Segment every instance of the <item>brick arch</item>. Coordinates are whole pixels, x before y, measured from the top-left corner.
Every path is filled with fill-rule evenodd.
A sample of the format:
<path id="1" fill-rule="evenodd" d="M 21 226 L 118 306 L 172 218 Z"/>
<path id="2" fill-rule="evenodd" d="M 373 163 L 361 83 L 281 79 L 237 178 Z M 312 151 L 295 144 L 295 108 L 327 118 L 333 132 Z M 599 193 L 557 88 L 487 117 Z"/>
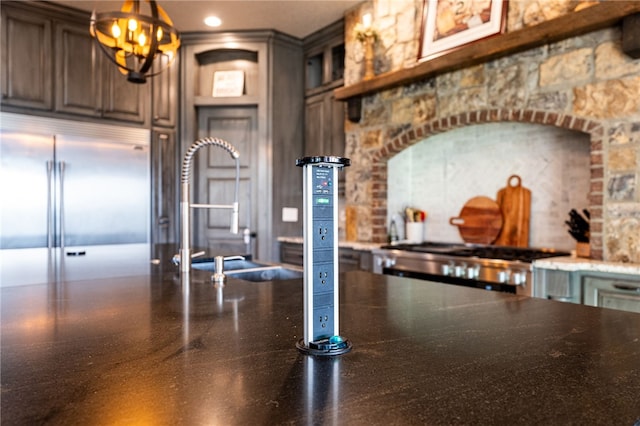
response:
<path id="1" fill-rule="evenodd" d="M 591 258 L 602 259 L 603 254 L 602 245 L 603 177 L 604 173 L 602 151 L 604 130 L 602 124 L 598 121 L 569 114 L 529 109 L 504 109 L 471 110 L 413 126 L 387 142 L 372 155 L 371 197 L 372 241 L 380 243 L 386 241 L 387 193 L 387 161 L 398 153 L 414 144 L 434 135 L 465 126 L 499 122 L 515 122 L 548 125 L 564 128 L 589 134 L 591 147 L 590 184 L 591 240 Z"/>

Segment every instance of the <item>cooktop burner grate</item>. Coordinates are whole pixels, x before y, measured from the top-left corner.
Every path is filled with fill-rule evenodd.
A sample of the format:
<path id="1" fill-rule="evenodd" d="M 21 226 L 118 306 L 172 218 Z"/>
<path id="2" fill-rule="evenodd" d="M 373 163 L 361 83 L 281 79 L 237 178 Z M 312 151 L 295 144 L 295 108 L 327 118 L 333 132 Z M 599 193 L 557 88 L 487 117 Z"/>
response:
<path id="1" fill-rule="evenodd" d="M 537 248 L 526 248 L 502 246 L 474 245 L 450 243 L 425 242 L 420 244 L 402 244 L 385 246 L 381 248 L 415 252 L 439 254 L 444 254 L 452 256 L 472 258 L 497 259 L 503 260 L 527 262 L 552 257 L 569 255 L 570 253 L 551 249 Z"/>

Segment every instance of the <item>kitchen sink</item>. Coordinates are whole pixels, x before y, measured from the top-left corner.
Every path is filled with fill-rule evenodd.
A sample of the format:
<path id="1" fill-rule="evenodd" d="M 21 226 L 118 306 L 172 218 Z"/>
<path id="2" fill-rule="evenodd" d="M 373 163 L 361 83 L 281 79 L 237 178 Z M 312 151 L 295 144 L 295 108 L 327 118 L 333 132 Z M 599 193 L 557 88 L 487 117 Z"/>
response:
<path id="1" fill-rule="evenodd" d="M 264 267 L 273 265 L 265 263 L 261 263 L 249 260 L 235 258 L 233 259 L 229 259 L 224 261 L 224 269 L 225 273 L 229 272 L 233 270 L 240 270 Z M 215 272 L 215 262 L 213 258 L 206 258 L 204 259 L 194 259 L 192 263 L 192 268 L 202 270 L 208 271 Z"/>
<path id="2" fill-rule="evenodd" d="M 233 270 L 224 273 L 230 278 L 235 278 L 247 281 L 257 282 L 285 280 L 303 278 L 303 271 L 292 269 L 281 266 L 266 266 L 264 267 L 255 268 L 244 270 Z"/>
<path id="3" fill-rule="evenodd" d="M 235 278 L 247 281 L 256 282 L 272 281 L 294 279 L 303 278 L 303 270 L 286 267 L 281 265 L 257 262 L 250 260 L 238 260 L 234 259 L 224 261 L 224 274 L 230 278 Z M 215 261 L 207 259 L 203 261 L 195 261 L 191 264 L 193 269 L 215 272 Z"/>

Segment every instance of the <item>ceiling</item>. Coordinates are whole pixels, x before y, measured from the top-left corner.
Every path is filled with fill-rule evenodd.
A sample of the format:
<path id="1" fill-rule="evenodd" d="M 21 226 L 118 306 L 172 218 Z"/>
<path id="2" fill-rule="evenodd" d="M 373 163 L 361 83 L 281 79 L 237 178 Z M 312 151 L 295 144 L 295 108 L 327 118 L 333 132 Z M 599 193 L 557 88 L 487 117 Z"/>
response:
<path id="1" fill-rule="evenodd" d="M 345 12 L 363 1 L 361 0 L 262 0 L 211 1 L 201 0 L 192 1 L 158 0 L 158 4 L 164 9 L 172 20 L 175 27 L 181 32 L 208 31 L 228 31 L 254 29 L 273 29 L 299 38 L 303 38 L 343 17 Z M 88 11 L 96 10 L 100 12 L 120 10 L 123 0 L 59 0 L 53 2 Z M 213 29 L 205 25 L 203 21 L 205 17 L 211 15 L 215 15 L 222 19 L 223 23 L 220 27 Z"/>

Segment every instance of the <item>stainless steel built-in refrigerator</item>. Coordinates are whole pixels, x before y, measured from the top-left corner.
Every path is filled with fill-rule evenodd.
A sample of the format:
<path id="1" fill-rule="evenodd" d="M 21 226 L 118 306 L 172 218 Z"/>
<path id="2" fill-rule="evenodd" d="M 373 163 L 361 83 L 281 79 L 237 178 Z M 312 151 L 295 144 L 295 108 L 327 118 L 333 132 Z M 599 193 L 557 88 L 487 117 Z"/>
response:
<path id="1" fill-rule="evenodd" d="M 0 277 L 4 286 L 56 281 L 124 276 L 142 272 L 139 265 L 149 265 L 149 210 L 150 202 L 149 131 L 118 126 L 84 123 L 3 113 L 0 118 Z"/>

